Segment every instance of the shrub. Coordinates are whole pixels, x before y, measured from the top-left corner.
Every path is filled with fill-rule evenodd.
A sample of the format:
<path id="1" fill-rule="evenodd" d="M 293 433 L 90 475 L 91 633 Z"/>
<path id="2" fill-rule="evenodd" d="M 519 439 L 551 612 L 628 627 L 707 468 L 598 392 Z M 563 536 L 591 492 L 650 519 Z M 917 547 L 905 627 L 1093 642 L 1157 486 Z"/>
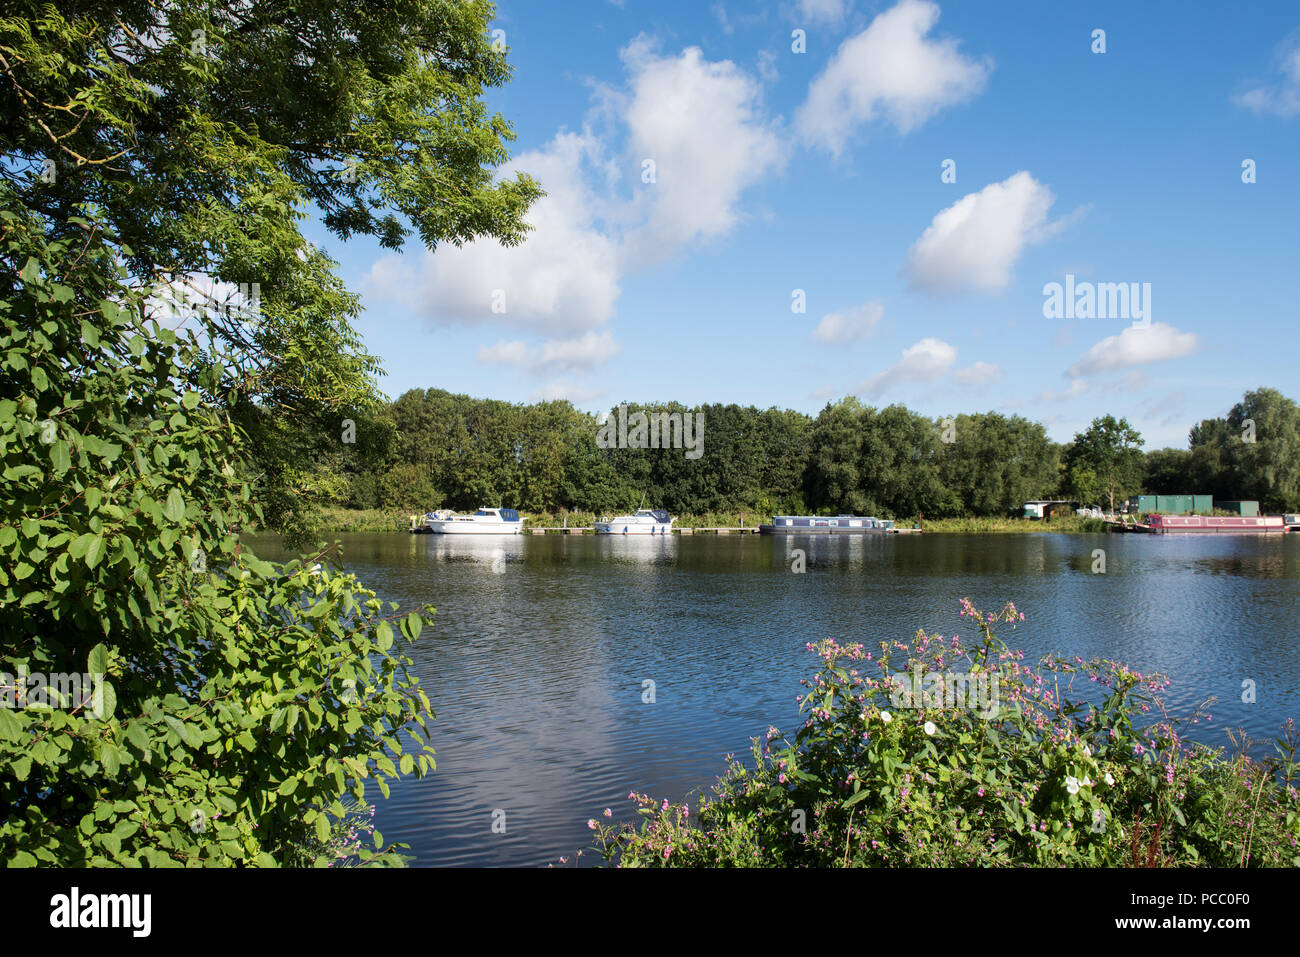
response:
<path id="1" fill-rule="evenodd" d="M 1166 715 L 1159 697 L 1168 679 L 1138 674 L 1113 661 L 1048 658 L 1032 669 L 993 632 L 998 623 L 1014 625 L 1025 617 L 1010 603 L 998 614 L 982 614 L 965 600 L 960 613 L 976 625 L 980 638 L 971 645 L 919 630 L 912 643 L 881 642 L 878 652 L 825 640 L 814 648 L 822 662 L 800 706 L 805 722 L 790 741 L 773 728 L 754 744 L 752 767 L 732 761 L 727 772 L 696 810 L 632 794 L 644 819 L 640 826 L 595 824 L 598 852 L 623 866 L 1227 866 L 1300 864 L 1294 745 L 1290 724 L 1273 760 L 1257 761 L 1187 742 L 1185 725 L 1209 718 L 1200 710 L 1179 722 Z M 986 682 L 976 707 L 959 707 L 972 680 Z"/>
<path id="2" fill-rule="evenodd" d="M 313 864 L 352 827 L 343 797 L 364 798 L 367 779 L 387 795 L 389 778 L 433 768 L 432 750 L 410 736 L 424 731 L 429 702 L 394 647 L 394 629 L 374 593 L 329 565 L 326 555 L 280 565 L 261 561 L 238 541 L 236 530 L 261 519 L 243 475 L 242 435 L 210 397 L 228 385 L 216 360 L 205 361 L 194 343 L 141 318 L 145 293 L 129 285 L 94 222 L 71 219 L 65 237 L 49 242 L 14 202 L 0 202 L 0 577 L 0 776 L 0 860 L 13 865 Z M 20 675 L 91 674 L 97 695 L 25 686 Z M 413 642 L 426 618 L 417 612 L 400 615 L 400 634 Z M 375 859 L 383 838 L 376 833 L 361 858 Z"/>

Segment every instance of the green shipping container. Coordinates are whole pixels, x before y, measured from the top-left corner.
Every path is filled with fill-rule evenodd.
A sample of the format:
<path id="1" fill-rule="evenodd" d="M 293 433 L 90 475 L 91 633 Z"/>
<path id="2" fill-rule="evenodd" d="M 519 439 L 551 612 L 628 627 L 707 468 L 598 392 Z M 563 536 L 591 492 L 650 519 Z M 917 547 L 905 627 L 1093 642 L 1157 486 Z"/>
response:
<path id="1" fill-rule="evenodd" d="M 1210 495 L 1202 495 L 1198 494 L 1193 496 L 1194 511 L 1208 515 L 1212 513 L 1213 509 L 1213 497 Z"/>
<path id="2" fill-rule="evenodd" d="M 1140 495 L 1138 498 L 1138 512 L 1143 514 L 1157 511 L 1157 496 L 1153 495 Z"/>
<path id="3" fill-rule="evenodd" d="M 1177 494 L 1173 495 L 1157 495 L 1157 511 L 1163 514 L 1179 515 L 1190 513 L 1193 509 L 1193 496 L 1185 494 Z"/>

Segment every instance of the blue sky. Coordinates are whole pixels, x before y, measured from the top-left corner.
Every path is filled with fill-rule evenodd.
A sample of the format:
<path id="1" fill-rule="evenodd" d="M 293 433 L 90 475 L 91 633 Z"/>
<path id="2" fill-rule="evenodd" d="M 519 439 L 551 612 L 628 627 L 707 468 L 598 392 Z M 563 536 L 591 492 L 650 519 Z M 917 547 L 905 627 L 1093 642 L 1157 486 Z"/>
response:
<path id="1" fill-rule="evenodd" d="M 898 402 L 931 416 L 997 409 L 1042 421 L 1061 442 L 1105 412 L 1128 417 L 1152 447 L 1184 446 L 1190 425 L 1224 412 L 1248 389 L 1267 384 L 1298 399 L 1296 285 L 1300 188 L 1300 10 L 1293 2 L 1234 5 L 867 2 L 863 0 L 789 0 L 773 3 L 637 1 L 506 2 L 496 12 L 517 76 L 488 99 L 517 130 L 512 166 L 533 173 L 549 193 L 529 214 L 537 228 L 525 245 L 508 251 L 489 241 L 429 253 L 414 239 L 401 255 L 309 229 L 363 296 L 362 335 L 386 367 L 385 392 L 434 387 L 515 402 L 563 396 L 592 411 L 624 401 L 738 402 L 816 412 L 830 399 L 853 393 L 876 407 Z M 1045 318 L 1044 285 L 1134 282 L 1151 290 L 1147 317 Z M 1242 182 L 1244 161 L 1254 160 L 1255 183 Z M 942 180 L 945 159 L 955 163 L 955 183 Z M 807 311 L 791 310 L 800 289 Z"/>

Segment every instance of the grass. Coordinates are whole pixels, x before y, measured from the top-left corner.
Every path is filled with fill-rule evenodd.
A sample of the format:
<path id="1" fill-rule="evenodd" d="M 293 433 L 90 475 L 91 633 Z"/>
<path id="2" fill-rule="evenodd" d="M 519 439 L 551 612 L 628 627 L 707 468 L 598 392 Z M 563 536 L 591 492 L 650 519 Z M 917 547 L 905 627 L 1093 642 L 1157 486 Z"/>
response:
<path id="1" fill-rule="evenodd" d="M 1103 519 L 1070 516 L 1056 516 L 1049 520 L 997 517 L 976 517 L 928 519 L 922 521 L 922 528 L 927 533 L 953 534 L 1028 533 L 1056 533 L 1079 534 L 1104 532 L 1108 529 Z M 899 527 L 911 527 L 911 521 L 899 521 Z"/>
<path id="2" fill-rule="evenodd" d="M 416 514 L 415 510 L 389 508 L 387 509 L 363 509 L 323 508 L 319 514 L 324 531 L 338 533 L 365 532 L 405 532 L 409 530 L 411 514 Z"/>

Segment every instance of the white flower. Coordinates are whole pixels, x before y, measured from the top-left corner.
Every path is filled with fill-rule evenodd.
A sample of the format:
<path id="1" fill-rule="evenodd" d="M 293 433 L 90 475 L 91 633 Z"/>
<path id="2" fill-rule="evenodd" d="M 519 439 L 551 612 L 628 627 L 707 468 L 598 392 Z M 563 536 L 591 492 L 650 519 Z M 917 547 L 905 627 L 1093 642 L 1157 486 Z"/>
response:
<path id="1" fill-rule="evenodd" d="M 926 734 L 931 736 L 934 735 L 937 729 L 933 722 L 926 722 L 924 726 L 924 730 Z"/>
<path id="2" fill-rule="evenodd" d="M 893 720 L 891 714 L 887 711 L 881 711 L 881 721 L 887 724 Z"/>
<path id="3" fill-rule="evenodd" d="M 1082 787 L 1092 787 L 1093 785 L 1089 778 L 1085 776 L 1085 778 L 1080 782 Z"/>
<path id="4" fill-rule="evenodd" d="M 1078 794 L 1080 787 L 1080 782 L 1074 776 L 1068 776 L 1065 778 L 1067 790 L 1071 795 Z"/>
<path id="5" fill-rule="evenodd" d="M 1105 776 L 1105 780 L 1106 784 L 1112 786 L 1115 784 L 1115 780 L 1110 772 L 1106 772 Z"/>
<path id="6" fill-rule="evenodd" d="M 1085 755 L 1089 756 L 1093 755 L 1089 746 L 1085 744 L 1083 748 Z"/>

